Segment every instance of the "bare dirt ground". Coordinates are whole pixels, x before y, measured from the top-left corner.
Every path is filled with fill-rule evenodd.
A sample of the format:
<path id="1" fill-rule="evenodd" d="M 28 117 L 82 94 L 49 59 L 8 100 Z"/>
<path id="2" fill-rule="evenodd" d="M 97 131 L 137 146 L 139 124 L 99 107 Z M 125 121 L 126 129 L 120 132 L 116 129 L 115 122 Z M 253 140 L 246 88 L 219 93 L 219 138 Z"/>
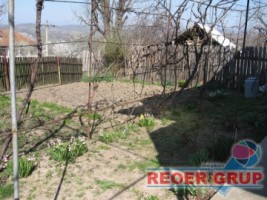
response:
<path id="1" fill-rule="evenodd" d="M 40 162 L 37 168 L 29 178 L 22 179 L 21 190 L 21 195 L 22 199 L 53 199 L 60 186 L 60 190 L 58 199 L 144 199 L 149 196 L 154 195 L 161 199 L 177 199 L 173 193 L 167 190 L 152 190 L 146 187 L 146 176 L 144 171 L 140 171 L 140 165 L 149 165 L 150 159 L 155 159 L 157 152 L 149 138 L 146 130 L 140 130 L 125 141 L 109 145 L 99 142 L 90 144 L 88 153 L 82 157 L 78 158 L 76 162 L 67 166 L 66 174 L 63 179 L 62 186 L 60 183 L 64 169 L 64 165 L 60 165 L 49 159 L 45 151 L 41 155 Z M 98 106 L 103 107 L 113 104 L 115 102 L 125 102 L 133 100 L 161 94 L 162 87 L 154 85 L 147 85 L 116 82 L 109 83 L 101 82 L 98 87 L 93 100 Z M 88 83 L 74 83 L 53 87 L 49 87 L 38 89 L 33 92 L 32 99 L 44 102 L 49 102 L 68 107 L 74 108 L 81 105 L 86 105 L 88 101 Z M 101 188 L 96 182 L 97 180 L 110 181 L 117 183 L 110 189 Z M 18 92 L 17 96 L 23 98 L 26 92 Z M 121 113 L 119 117 L 124 117 Z"/>
<path id="2" fill-rule="evenodd" d="M 65 165 L 58 165 L 54 162 L 48 159 L 46 155 L 42 156 L 38 167 L 31 176 L 23 180 L 22 179 L 21 192 L 21 199 L 54 199 L 57 190 L 60 188 L 58 199 L 84 199 L 88 200 L 95 199 L 122 199 L 143 199 L 151 195 L 155 195 L 161 199 L 176 199 L 174 195 L 168 190 L 160 190 L 150 189 L 146 187 L 146 175 L 136 168 L 130 171 L 127 166 L 131 163 L 138 162 L 144 162 L 144 159 L 118 148 L 98 143 L 94 145 L 94 148 L 89 148 L 89 152 L 76 160 L 76 162 L 67 166 L 66 170 L 66 174 L 63 179 L 62 186 L 60 183 Z M 97 180 L 106 181 L 112 181 L 116 184 L 109 189 L 106 189 L 97 183 Z"/>
<path id="3" fill-rule="evenodd" d="M 162 87 L 155 85 L 148 85 L 125 83 L 116 81 L 111 83 L 104 82 L 100 82 L 94 96 L 93 102 L 106 105 L 112 104 L 112 102 L 121 102 L 128 101 L 141 98 L 148 97 L 155 95 L 159 95 L 162 91 Z M 33 93 L 32 98 L 43 102 L 51 102 L 56 103 L 60 105 L 74 108 L 78 106 L 85 105 L 88 103 L 88 83 L 77 82 L 77 83 L 68 84 L 59 86 L 53 86 L 35 90 Z M 18 97 L 24 97 L 25 92 L 18 92 Z"/>
<path id="4" fill-rule="evenodd" d="M 29 156 L 35 156 L 38 164 L 30 176 L 21 180 L 21 185 L 20 189 L 21 199 L 93 199 L 97 200 L 114 199 L 160 200 L 170 199 L 207 200 L 213 196 L 214 190 L 206 189 L 195 196 L 182 196 L 168 189 L 149 189 L 146 184 L 146 168 L 165 167 L 190 166 L 190 162 L 198 149 L 214 148 L 219 136 L 228 136 L 227 142 L 233 136 L 232 127 L 236 106 L 236 99 L 241 102 L 240 125 L 240 130 L 254 130 L 253 135 L 256 141 L 266 134 L 266 115 L 262 112 L 262 116 L 257 117 L 259 112 L 266 111 L 266 97 L 250 100 L 237 95 L 230 94 L 213 98 L 198 98 L 198 90 L 188 90 L 176 96 L 175 104 L 154 116 L 155 123 L 153 127 L 139 127 L 140 115 L 160 110 L 157 106 L 151 106 L 158 97 L 162 90 L 161 86 L 136 84 L 117 82 L 101 82 L 98 87 L 94 100 L 96 109 L 107 106 L 114 105 L 115 109 L 102 110 L 99 114 L 104 119 L 94 132 L 93 139 L 88 144 L 88 152 L 81 156 L 73 163 L 61 164 L 49 158 L 49 145 L 51 141 L 59 139 L 64 142 L 69 141 L 72 136 L 87 135 L 88 128 L 80 123 L 77 117 L 55 123 L 44 125 L 43 122 L 50 121 L 69 114 L 72 109 L 63 108 L 59 106 L 36 102 L 31 104 L 27 118 L 32 119 L 25 122 L 25 127 L 41 124 L 41 127 L 30 129 L 20 133 L 19 140 L 21 152 L 28 152 Z M 50 102 L 71 108 L 75 108 L 80 105 L 86 105 L 88 97 L 88 83 L 74 83 L 66 85 L 46 87 L 34 91 L 32 98 L 42 102 Z M 130 134 L 123 138 L 118 138 L 110 142 L 106 142 L 99 137 L 106 131 L 111 134 L 119 130 L 123 130 L 130 125 L 136 125 L 137 129 L 132 130 Z M 129 101 L 137 99 L 135 103 L 123 106 L 117 104 Z M 19 91 L 17 96 L 24 97 L 25 91 Z M 129 123 L 126 119 L 132 116 L 136 118 Z M 243 136 L 249 139 L 251 135 L 239 135 L 241 140 Z M 133 108 L 140 111 L 132 113 Z M 9 177 L 8 185 L 13 181 Z M 149 106 L 151 110 L 146 111 Z M 138 100 L 145 97 L 145 100 Z M 4 107 L 10 112 L 8 107 Z M 218 153 L 221 158 L 221 152 Z"/>

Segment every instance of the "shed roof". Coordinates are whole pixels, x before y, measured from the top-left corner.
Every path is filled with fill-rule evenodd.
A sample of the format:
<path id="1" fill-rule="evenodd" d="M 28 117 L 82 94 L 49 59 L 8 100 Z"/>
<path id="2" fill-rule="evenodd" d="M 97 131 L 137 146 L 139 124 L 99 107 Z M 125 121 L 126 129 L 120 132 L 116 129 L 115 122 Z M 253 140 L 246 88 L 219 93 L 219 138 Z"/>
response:
<path id="1" fill-rule="evenodd" d="M 231 49 L 235 49 L 236 47 L 237 46 L 233 43 L 221 33 L 217 30 L 208 26 L 209 25 L 205 25 L 198 23 L 197 25 L 203 30 L 207 33 L 211 35 L 212 40 L 216 41 L 216 42 L 224 47 L 229 47 Z"/>

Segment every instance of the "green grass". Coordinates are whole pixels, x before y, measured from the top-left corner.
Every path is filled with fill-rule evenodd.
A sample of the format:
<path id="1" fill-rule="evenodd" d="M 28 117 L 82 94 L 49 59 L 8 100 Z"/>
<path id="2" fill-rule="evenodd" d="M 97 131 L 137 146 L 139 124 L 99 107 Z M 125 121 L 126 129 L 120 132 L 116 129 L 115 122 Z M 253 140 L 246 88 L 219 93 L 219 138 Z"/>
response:
<path id="1" fill-rule="evenodd" d="M 155 195 L 151 195 L 149 196 L 144 198 L 144 200 L 159 200 L 159 198 Z"/>
<path id="2" fill-rule="evenodd" d="M 238 95 L 234 94 L 236 95 L 227 95 L 219 98 L 213 97 L 215 98 L 208 98 L 208 101 L 212 103 L 212 108 L 211 106 L 212 112 L 209 114 L 213 117 L 228 116 L 233 117 L 236 113 L 236 109 L 238 112 L 238 116 L 242 118 L 245 118 L 243 117 L 251 114 L 251 112 L 255 112 L 259 114 L 262 113 L 267 112 L 267 107 L 266 103 L 267 99 L 267 96 L 263 96 L 255 98 L 246 98 L 242 95 Z"/>
<path id="3" fill-rule="evenodd" d="M 9 198 L 13 195 L 14 190 L 13 185 L 9 184 L 10 185 L 0 185 L 0 199 L 4 199 Z"/>
<path id="4" fill-rule="evenodd" d="M 180 87 L 184 87 L 186 82 L 186 80 L 182 80 L 184 79 L 178 81 L 178 86 Z"/>
<path id="5" fill-rule="evenodd" d="M 30 107 L 30 109 L 29 110 L 31 115 L 40 119 L 45 120 L 53 119 L 55 116 L 59 116 L 59 115 L 71 113 L 73 110 L 69 108 L 55 104 L 56 103 L 44 102 L 40 102 L 36 100 L 31 100 Z M 10 98 L 11 97 L 7 96 L 0 95 L 0 112 L 1 116 L 10 116 Z M 22 100 L 23 99 L 18 99 L 18 103 L 19 105 Z"/>
<path id="6" fill-rule="evenodd" d="M 85 113 L 85 114 L 81 112 L 77 113 L 81 116 L 83 116 L 87 118 L 88 119 L 93 120 L 97 122 L 101 120 L 102 120 L 102 116 L 98 113 L 97 112 L 91 113 Z"/>
<path id="7" fill-rule="evenodd" d="M 253 99 L 247 99 L 240 95 L 229 95 L 229 94 L 220 98 L 212 98 L 206 97 L 202 98 L 198 97 L 189 99 L 180 104 L 175 108 L 171 107 L 161 113 L 160 117 L 164 116 L 164 121 L 170 121 L 171 123 L 154 131 L 149 133 L 150 138 L 158 152 L 161 165 L 165 166 L 176 166 L 178 161 L 170 161 L 174 158 L 180 162 L 181 160 L 181 165 L 200 165 L 201 162 L 205 162 L 210 160 L 221 161 L 225 161 L 230 154 L 231 148 L 234 142 L 231 138 L 235 138 L 234 126 L 236 109 L 238 109 L 237 117 L 238 125 L 238 129 L 237 140 L 248 138 L 259 142 L 266 135 L 267 113 L 267 97 L 264 96 Z M 208 153 L 195 152 L 200 148 L 207 149 Z M 222 141 L 218 138 L 223 135 L 229 138 Z M 129 141 L 129 145 L 135 146 L 135 141 Z"/>
<path id="8" fill-rule="evenodd" d="M 137 169 L 143 172 L 144 172 L 149 168 L 156 168 L 160 167 L 160 165 L 158 161 L 153 159 L 152 160 L 148 160 L 142 161 L 131 163 L 128 165 L 128 170 L 130 171 L 134 171 L 132 170 Z"/>
<path id="9" fill-rule="evenodd" d="M 6 107 L 6 106 L 10 106 L 10 97 L 9 96 L 1 95 L 0 96 L 0 108 L 2 109 Z"/>
<path id="10" fill-rule="evenodd" d="M 160 85 L 160 83 L 153 83 L 140 80 L 136 79 L 132 80 L 134 79 L 119 79 L 120 82 L 126 83 L 130 83 L 133 84 L 131 83 L 146 85 Z"/>
<path id="11" fill-rule="evenodd" d="M 174 82 L 170 80 L 167 80 L 161 84 L 166 87 L 170 86 L 174 86 L 176 84 Z"/>
<path id="12" fill-rule="evenodd" d="M 100 150 L 109 150 L 111 148 L 109 146 L 105 145 L 101 145 L 97 148 Z"/>
<path id="13" fill-rule="evenodd" d="M 131 123 L 126 125 L 109 131 L 105 131 L 99 136 L 99 140 L 107 144 L 112 143 L 120 139 L 125 139 L 133 132 L 137 131 L 138 129 L 137 125 Z"/>
<path id="14" fill-rule="evenodd" d="M 241 119 L 243 123 L 256 128 L 263 127 L 267 119 L 266 113 L 258 112 L 253 111 L 255 112 L 250 112 L 246 114 L 242 117 L 241 118 Z"/>
<path id="15" fill-rule="evenodd" d="M 84 82 L 102 82 L 100 81 L 109 82 L 113 82 L 115 80 L 115 76 L 109 73 L 108 73 L 103 76 L 97 76 L 91 77 L 85 76 L 87 75 L 82 76 L 81 81 Z"/>
<path id="16" fill-rule="evenodd" d="M 0 121 L 0 130 L 8 130 L 6 129 L 10 128 L 10 122 L 6 121 L 8 120 L 2 120 L 4 121 Z"/>
<path id="17" fill-rule="evenodd" d="M 138 124 L 141 128 L 142 127 L 150 128 L 155 126 L 155 118 L 151 116 L 149 117 L 145 117 L 142 115 L 139 120 Z"/>
<path id="18" fill-rule="evenodd" d="M 121 184 L 116 183 L 115 181 L 107 180 L 99 180 L 99 179 L 95 181 L 97 185 L 101 188 L 101 190 L 105 191 L 111 189 L 118 187 L 123 187 L 123 185 Z"/>
<path id="19" fill-rule="evenodd" d="M 149 139 L 137 138 L 134 140 L 134 144 L 135 143 L 138 145 L 143 146 L 151 144 L 153 142 Z"/>
<path id="20" fill-rule="evenodd" d="M 134 123 L 129 123 L 128 125 L 127 123 L 126 129 L 130 130 L 128 131 L 136 132 L 140 130 L 138 125 Z"/>
<path id="21" fill-rule="evenodd" d="M 136 137 L 135 138 L 131 140 L 127 140 L 124 144 L 128 146 L 129 148 L 136 149 L 142 149 L 144 146 L 152 144 L 152 143 L 151 139 L 148 139 Z"/>
<path id="22" fill-rule="evenodd" d="M 99 136 L 99 140 L 107 144 L 114 142 L 117 138 L 118 132 L 116 131 L 104 131 L 102 135 Z"/>
<path id="23" fill-rule="evenodd" d="M 32 100 L 30 106 L 30 112 L 34 118 L 35 117 L 36 117 L 43 120 L 48 120 L 53 119 L 57 116 L 59 116 L 63 114 L 67 114 L 72 112 L 73 110 L 70 108 L 69 108 L 55 104 L 56 103 L 45 102 L 41 102 L 34 100 Z"/>
<path id="24" fill-rule="evenodd" d="M 164 116 L 161 118 L 161 124 L 165 126 L 166 125 L 170 124 L 171 122 L 171 120 L 170 120 Z"/>
<path id="25" fill-rule="evenodd" d="M 191 156 L 190 161 L 189 161 L 192 166 L 199 166 L 203 163 L 207 162 L 207 161 L 211 160 L 210 156 L 208 151 L 204 149 L 199 149 L 201 150 L 196 151 L 196 153 Z"/>
<path id="26" fill-rule="evenodd" d="M 238 129 L 239 131 L 243 132 L 244 129 L 254 129 L 257 134 L 251 134 L 246 137 L 248 137 L 255 140 L 259 142 L 266 134 L 266 131 L 264 134 L 264 128 L 267 123 L 267 96 L 263 96 L 251 99 L 245 98 L 242 93 L 241 95 L 235 94 L 229 95 L 229 94 L 219 98 L 215 97 L 203 99 L 195 99 L 189 100 L 180 105 L 175 109 L 171 109 L 164 114 L 164 121 L 170 120 L 174 121 L 174 126 L 176 126 L 178 132 L 192 132 L 194 127 L 194 130 L 214 129 L 214 125 L 218 124 L 217 129 L 224 132 L 234 132 L 234 128 L 237 119 Z"/>
<path id="27" fill-rule="evenodd" d="M 198 192 L 197 188 L 193 185 L 191 187 L 189 186 L 185 186 L 184 184 L 184 187 L 181 187 L 172 189 L 172 190 L 177 196 L 181 197 L 185 197 L 187 200 L 188 196 L 197 196 Z"/>
<path id="28" fill-rule="evenodd" d="M 10 98 L 11 97 L 7 96 L 0 95 L 0 114 L 1 118 L 0 123 L 0 130 L 6 130 L 11 127 L 10 121 L 12 121 L 8 118 L 11 118 L 10 107 Z M 10 120 L 5 120 L 5 119 L 9 119 Z"/>
<path id="29" fill-rule="evenodd" d="M 209 154 L 212 159 L 212 160 L 219 161 L 225 161 L 229 158 L 231 151 L 231 149 L 233 145 L 235 142 L 233 138 L 226 137 L 224 136 L 220 136 L 215 143 L 209 146 L 208 151 L 209 149 Z"/>

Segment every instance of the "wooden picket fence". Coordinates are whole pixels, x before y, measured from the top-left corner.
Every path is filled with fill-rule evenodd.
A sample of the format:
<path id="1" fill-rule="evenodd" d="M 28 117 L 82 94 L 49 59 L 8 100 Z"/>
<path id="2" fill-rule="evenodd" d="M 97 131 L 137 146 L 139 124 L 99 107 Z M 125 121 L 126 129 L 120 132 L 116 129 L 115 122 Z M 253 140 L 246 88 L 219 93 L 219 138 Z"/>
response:
<path id="1" fill-rule="evenodd" d="M 234 55 L 233 52 L 226 48 L 222 48 L 221 46 L 216 46 L 212 47 L 208 46 L 200 47 L 202 46 L 187 46 L 178 44 L 168 46 L 168 48 L 164 45 L 152 46 L 145 48 L 138 52 L 138 55 L 134 55 L 131 64 L 132 64 L 131 68 L 135 70 L 134 74 L 136 79 L 140 81 L 151 82 L 160 82 L 163 84 L 174 84 L 178 81 L 192 79 L 191 84 L 192 86 L 199 83 L 206 83 L 212 79 L 215 75 L 218 72 L 228 63 L 230 62 Z"/>
<path id="2" fill-rule="evenodd" d="M 63 84 L 75 82 L 80 81 L 82 74 L 82 60 L 77 58 L 53 57 L 43 57 L 38 66 L 38 74 L 36 82 L 36 86 L 46 85 L 53 84 Z M 15 69 L 16 89 L 27 88 L 30 78 L 31 71 L 37 58 L 19 57 L 15 59 Z M 0 90 L 4 90 L 8 91 L 10 89 L 9 82 L 9 60 L 4 57 L 0 57 Z"/>
<path id="3" fill-rule="evenodd" d="M 228 87 L 235 88 L 241 88 L 244 84 L 244 80 L 249 77 L 256 77 L 260 79 L 260 84 L 265 84 L 267 81 L 267 49 L 262 47 L 249 47 L 245 48 L 244 53 L 238 52 L 233 52 L 228 49 L 217 47 L 210 48 L 205 47 L 203 52 L 198 59 L 193 47 L 176 46 L 169 47 L 167 51 L 163 46 L 158 46 L 154 47 L 144 48 L 130 63 L 128 73 L 124 74 L 128 77 L 132 77 L 128 75 L 134 74 L 137 80 L 148 82 L 160 82 L 165 81 L 172 84 L 180 80 L 186 80 L 192 75 L 194 75 L 192 85 L 199 83 L 206 83 L 210 81 L 214 81 L 219 82 Z M 38 73 L 36 85 L 38 86 L 52 84 L 62 84 L 80 81 L 83 73 L 82 68 L 83 63 L 81 59 L 76 58 L 52 57 L 44 57 L 39 64 L 38 69 Z M 16 89 L 27 88 L 32 68 L 34 65 L 36 58 L 15 58 Z M 9 60 L 4 57 L 0 57 L 0 90 L 9 90 Z M 167 60 L 165 58 L 167 53 Z"/>
<path id="4" fill-rule="evenodd" d="M 251 77 L 255 77 L 259 79 L 261 85 L 263 85 L 267 83 L 267 49 L 262 47 L 246 47 L 243 54 L 240 52 L 235 53 L 234 57 L 229 62 L 225 64 L 224 68 L 216 74 L 215 79 L 217 81 L 222 83 L 226 86 L 233 88 L 241 88 L 244 86 L 244 82 L 246 78 Z"/>
<path id="5" fill-rule="evenodd" d="M 212 81 L 218 82 L 228 87 L 235 88 L 243 87 L 245 79 L 249 77 L 255 77 L 259 78 L 261 84 L 265 84 L 267 80 L 267 52 L 266 48 L 260 47 L 246 47 L 244 53 L 231 51 L 229 49 L 218 46 L 214 46 L 212 47 L 206 46 L 202 49 L 203 51 L 198 56 L 195 52 L 200 50 L 193 46 L 175 45 L 171 45 L 166 50 L 166 46 L 152 46 L 141 49 L 131 62 L 131 68 L 135 70 L 135 78 L 140 81 L 151 82 L 167 82 L 167 84 L 173 84 L 177 81 L 182 80 L 186 80 L 193 76 L 191 83 L 192 86 L 198 83 L 206 83 Z"/>

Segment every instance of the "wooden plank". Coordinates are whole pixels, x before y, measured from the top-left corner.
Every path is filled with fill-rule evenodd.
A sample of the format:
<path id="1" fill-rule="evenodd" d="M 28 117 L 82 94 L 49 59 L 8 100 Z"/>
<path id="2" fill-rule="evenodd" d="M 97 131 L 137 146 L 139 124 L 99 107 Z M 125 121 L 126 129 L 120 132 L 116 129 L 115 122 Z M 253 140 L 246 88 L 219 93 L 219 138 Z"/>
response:
<path id="1" fill-rule="evenodd" d="M 265 73 L 265 85 L 267 82 L 267 63 L 265 59 L 267 56 L 266 55 L 267 51 L 265 46 L 262 51 L 263 51 L 262 54 L 262 56 L 264 60 L 262 63 L 262 68 Z"/>
<path id="2" fill-rule="evenodd" d="M 263 70 L 263 62 L 261 60 L 259 60 L 263 58 L 263 48 L 261 47 L 259 47 L 259 58 L 261 58 L 258 60 L 259 70 L 260 74 Z"/>
<path id="3" fill-rule="evenodd" d="M 257 62 L 254 62 L 257 60 L 252 58 L 257 58 L 258 56 L 258 52 L 257 47 L 251 47 L 252 51 L 252 55 L 250 57 L 253 59 L 250 59 L 251 65 L 251 72 L 248 73 L 248 75 L 255 77 L 259 76 L 258 75 L 258 67 Z M 254 51 L 255 49 L 255 53 Z"/>

